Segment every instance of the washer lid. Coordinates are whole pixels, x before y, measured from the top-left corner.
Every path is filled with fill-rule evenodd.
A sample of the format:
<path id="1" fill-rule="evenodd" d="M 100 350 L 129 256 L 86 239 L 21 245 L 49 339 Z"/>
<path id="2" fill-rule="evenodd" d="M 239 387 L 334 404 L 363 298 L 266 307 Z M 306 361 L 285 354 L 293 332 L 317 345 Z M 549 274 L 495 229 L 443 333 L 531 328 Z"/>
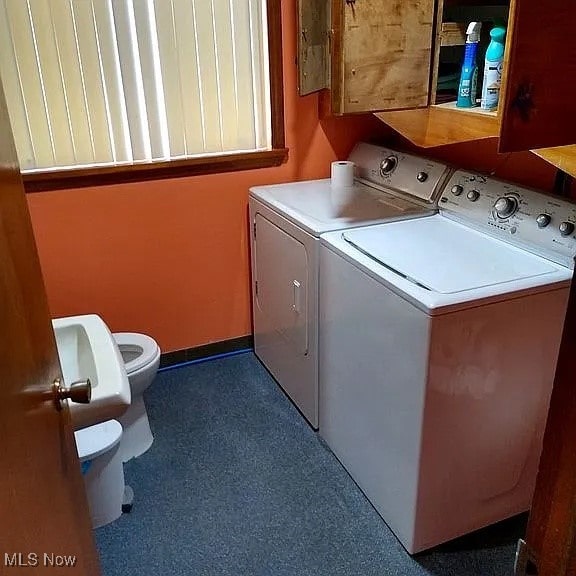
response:
<path id="1" fill-rule="evenodd" d="M 110 420 L 74 432 L 78 455 L 81 461 L 96 458 L 112 448 L 119 443 L 122 436 L 122 426 L 117 420 Z"/>
<path id="2" fill-rule="evenodd" d="M 427 218 L 390 223 L 369 228 L 348 231 L 343 234 L 345 240 L 363 253 L 414 283 L 429 290 L 443 294 L 451 294 L 557 272 L 557 267 L 544 259 L 438 215 Z"/>

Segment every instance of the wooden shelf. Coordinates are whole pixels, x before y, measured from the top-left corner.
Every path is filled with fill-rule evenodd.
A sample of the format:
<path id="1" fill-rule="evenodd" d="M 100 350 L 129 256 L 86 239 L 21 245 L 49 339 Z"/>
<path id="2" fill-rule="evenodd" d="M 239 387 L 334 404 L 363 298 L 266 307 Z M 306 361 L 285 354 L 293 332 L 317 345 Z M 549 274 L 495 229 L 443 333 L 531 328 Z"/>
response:
<path id="1" fill-rule="evenodd" d="M 444 103 L 435 104 L 431 107 L 435 108 L 439 108 L 445 110 L 449 110 L 461 114 L 477 114 L 489 116 L 497 118 L 498 114 L 497 111 L 491 111 L 482 109 L 478 106 L 470 108 L 460 108 L 456 106 L 456 101 Z"/>
<path id="2" fill-rule="evenodd" d="M 481 110 L 479 107 L 466 109 L 456 108 L 455 103 L 451 102 L 419 109 L 376 113 L 376 117 L 420 147 L 431 147 L 499 136 L 500 122 L 497 112 Z"/>
<path id="3" fill-rule="evenodd" d="M 537 149 L 530 151 L 558 168 L 575 177 L 576 177 L 576 145 L 572 145 L 570 146 L 566 146 L 554 148 Z"/>

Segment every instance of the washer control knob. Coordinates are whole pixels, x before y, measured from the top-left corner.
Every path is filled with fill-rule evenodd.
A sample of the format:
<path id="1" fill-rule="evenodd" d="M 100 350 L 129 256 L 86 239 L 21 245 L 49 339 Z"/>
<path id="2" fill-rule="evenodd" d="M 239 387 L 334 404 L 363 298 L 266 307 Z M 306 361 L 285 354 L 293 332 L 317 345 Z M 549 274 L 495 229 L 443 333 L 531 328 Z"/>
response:
<path id="1" fill-rule="evenodd" d="M 537 215 L 536 221 L 539 228 L 544 228 L 546 227 L 550 224 L 551 220 L 551 216 L 545 213 L 544 213 Z"/>
<path id="2" fill-rule="evenodd" d="M 427 173 L 423 171 L 419 171 L 416 177 L 418 181 L 422 183 L 427 181 L 428 177 L 428 173 Z"/>
<path id="3" fill-rule="evenodd" d="M 386 176 L 392 173 L 395 169 L 397 167 L 398 161 L 397 157 L 393 156 L 389 156 L 383 160 L 380 164 L 380 173 L 382 177 Z"/>
<path id="4" fill-rule="evenodd" d="M 507 218 L 511 216 L 517 211 L 518 207 L 518 201 L 515 197 L 511 196 L 506 196 L 498 198 L 494 205 L 494 209 L 498 218 L 503 219 Z"/>
<path id="5" fill-rule="evenodd" d="M 463 192 L 464 188 L 460 185 L 454 185 L 451 189 L 451 193 L 455 196 L 460 196 Z"/>
<path id="6" fill-rule="evenodd" d="M 570 222 L 565 221 L 560 224 L 559 229 L 561 235 L 563 236 L 567 236 L 571 235 L 574 231 L 575 226 L 574 225 L 574 224 Z"/>
<path id="7" fill-rule="evenodd" d="M 467 194 L 467 198 L 472 202 L 476 202 L 479 198 L 480 197 L 480 193 L 476 190 L 470 190 Z"/>

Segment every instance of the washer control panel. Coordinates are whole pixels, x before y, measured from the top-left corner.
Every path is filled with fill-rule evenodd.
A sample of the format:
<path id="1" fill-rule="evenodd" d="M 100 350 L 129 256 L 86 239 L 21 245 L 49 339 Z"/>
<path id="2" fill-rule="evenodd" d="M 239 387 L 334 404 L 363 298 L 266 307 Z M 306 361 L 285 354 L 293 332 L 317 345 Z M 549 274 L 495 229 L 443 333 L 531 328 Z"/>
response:
<path id="1" fill-rule="evenodd" d="M 349 156 L 349 160 L 355 163 L 355 170 L 356 178 L 369 185 L 379 188 L 398 192 L 405 196 L 428 203 L 433 204 L 450 171 L 446 164 L 386 148 L 365 143 L 359 143 Z"/>
<path id="2" fill-rule="evenodd" d="M 523 187 L 466 171 L 457 170 L 452 174 L 439 197 L 439 210 L 447 216 L 488 232 L 492 235 L 507 241 L 527 248 L 566 266 L 573 267 L 573 259 L 576 254 L 576 204 L 565 199 L 548 195 Z"/>

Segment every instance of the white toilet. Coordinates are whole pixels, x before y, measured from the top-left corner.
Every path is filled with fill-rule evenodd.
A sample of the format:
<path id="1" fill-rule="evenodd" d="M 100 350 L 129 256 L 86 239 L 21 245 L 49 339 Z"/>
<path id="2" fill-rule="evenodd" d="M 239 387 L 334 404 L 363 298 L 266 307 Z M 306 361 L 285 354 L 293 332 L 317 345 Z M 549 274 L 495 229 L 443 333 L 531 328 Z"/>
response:
<path id="1" fill-rule="evenodd" d="M 125 484 L 120 446 L 123 433 L 121 424 L 113 419 L 74 432 L 78 455 L 82 466 L 83 475 L 93 528 L 101 527 L 115 520 L 121 515 L 125 494 Z"/>
<path id="2" fill-rule="evenodd" d="M 130 407 L 119 419 L 124 431 L 120 447 L 121 457 L 124 462 L 141 455 L 149 449 L 153 442 L 153 437 L 150 427 L 143 396 L 144 391 L 150 386 L 157 372 L 160 360 L 161 351 L 156 341 L 147 335 L 136 333 L 113 333 L 124 361 L 130 385 L 132 398 Z"/>

